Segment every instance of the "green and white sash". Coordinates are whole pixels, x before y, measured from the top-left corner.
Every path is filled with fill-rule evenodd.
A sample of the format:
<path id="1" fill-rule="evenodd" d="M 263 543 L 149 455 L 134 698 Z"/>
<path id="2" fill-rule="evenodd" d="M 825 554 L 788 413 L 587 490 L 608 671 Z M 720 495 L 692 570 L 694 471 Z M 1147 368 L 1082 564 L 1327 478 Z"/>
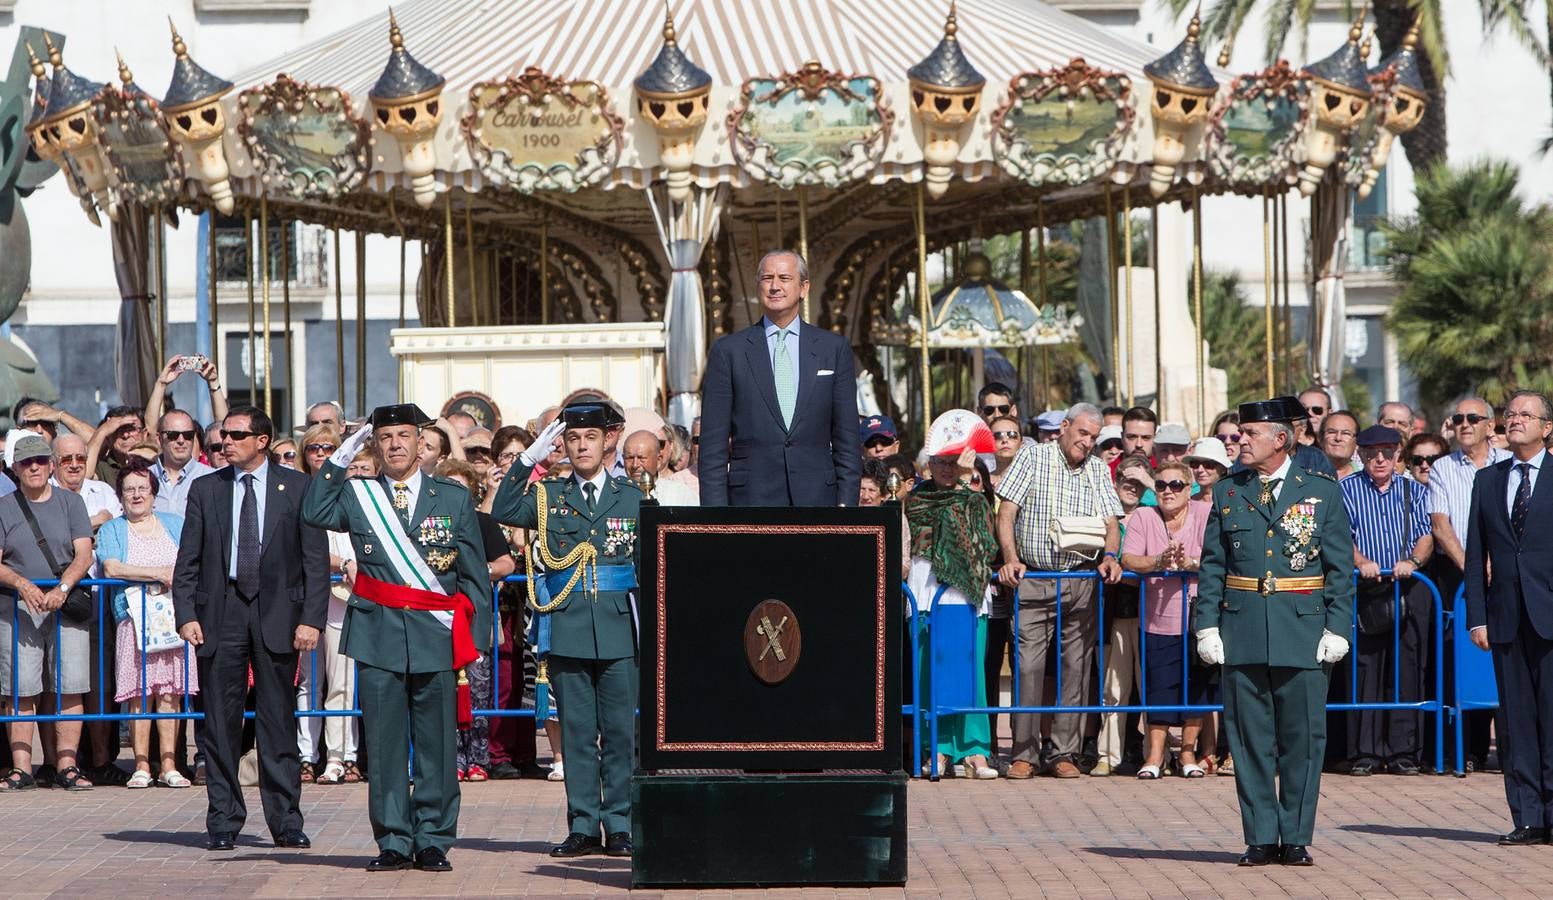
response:
<path id="1" fill-rule="evenodd" d="M 380 540 L 398 579 L 405 585 L 445 596 L 449 595 L 417 549 L 396 512 L 383 485 L 375 479 L 353 478 L 349 482 L 368 521 L 369 530 Z M 429 613 L 451 631 L 454 619 L 452 612 L 438 610 Z"/>

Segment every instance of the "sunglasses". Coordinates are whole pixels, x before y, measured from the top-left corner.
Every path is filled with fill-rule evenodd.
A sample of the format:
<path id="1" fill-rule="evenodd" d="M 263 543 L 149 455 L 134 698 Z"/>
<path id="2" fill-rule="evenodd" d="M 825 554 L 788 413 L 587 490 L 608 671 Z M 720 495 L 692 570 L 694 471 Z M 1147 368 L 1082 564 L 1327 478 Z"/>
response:
<path id="1" fill-rule="evenodd" d="M 57 461 L 62 465 L 70 465 L 75 464 L 84 465 L 87 460 L 86 454 L 70 454 L 57 457 Z"/>
<path id="2" fill-rule="evenodd" d="M 1473 413 L 1456 413 L 1451 416 L 1449 420 L 1452 425 L 1459 426 L 1465 423 L 1474 426 L 1490 419 L 1491 417 Z"/>
<path id="3" fill-rule="evenodd" d="M 888 437 L 883 435 L 876 435 L 871 437 L 863 443 L 865 447 L 881 447 L 893 445 L 897 439 Z"/>
<path id="4" fill-rule="evenodd" d="M 163 430 L 160 433 L 164 440 L 175 440 L 194 441 L 197 435 L 196 430 Z"/>
<path id="5" fill-rule="evenodd" d="M 1306 410 L 1309 415 L 1320 416 L 1326 414 L 1326 408 L 1323 406 L 1307 406 Z"/>
<path id="6" fill-rule="evenodd" d="M 287 461 L 294 461 L 297 455 L 297 451 L 294 450 L 290 451 L 284 451 L 279 454 L 281 458 Z"/>
<path id="7" fill-rule="evenodd" d="M 220 454 L 224 452 L 224 444 L 217 442 L 219 443 L 208 443 L 206 446 L 207 455 Z"/>
<path id="8" fill-rule="evenodd" d="M 240 441 L 260 436 L 259 432 L 236 430 L 223 430 L 223 435 L 226 441 Z"/>
<path id="9" fill-rule="evenodd" d="M 1178 492 L 1185 490 L 1188 486 L 1185 482 L 1178 480 L 1165 481 L 1157 479 L 1154 483 L 1154 490 L 1158 493 L 1163 493 L 1167 491 Z"/>
<path id="10" fill-rule="evenodd" d="M 1010 413 L 1012 409 L 1012 404 L 1003 404 L 999 405 L 983 405 L 982 412 L 984 416 L 1001 415 Z"/>
<path id="11" fill-rule="evenodd" d="M 308 453 L 331 453 L 337 449 L 337 445 L 330 443 L 310 443 L 305 445 L 303 449 Z"/>
<path id="12" fill-rule="evenodd" d="M 39 456 L 21 460 L 16 460 L 13 467 L 18 469 L 36 465 L 39 466 L 47 466 L 51 460 L 48 456 Z"/>
<path id="13" fill-rule="evenodd" d="M 470 459 L 483 458 L 489 460 L 492 454 L 488 448 L 476 447 L 465 448 L 466 457 Z"/>
<path id="14" fill-rule="evenodd" d="M 1006 431 L 996 431 L 992 432 L 995 439 L 1016 439 L 1021 437 L 1021 433 L 1016 430 L 1010 430 Z"/>
<path id="15" fill-rule="evenodd" d="M 1237 432 L 1231 434 L 1221 435 L 1220 438 L 1225 444 L 1238 444 L 1241 440 L 1241 434 Z"/>
<path id="16" fill-rule="evenodd" d="M 1415 467 L 1427 466 L 1431 466 L 1441 459 L 1449 454 L 1444 453 L 1427 455 L 1415 454 L 1410 457 L 1410 464 Z"/>

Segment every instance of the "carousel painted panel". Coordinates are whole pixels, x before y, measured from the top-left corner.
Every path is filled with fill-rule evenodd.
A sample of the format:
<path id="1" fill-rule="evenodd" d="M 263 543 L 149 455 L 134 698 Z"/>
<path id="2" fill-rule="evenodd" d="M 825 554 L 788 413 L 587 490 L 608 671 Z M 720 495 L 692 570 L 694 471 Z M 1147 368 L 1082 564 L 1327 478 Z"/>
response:
<path id="1" fill-rule="evenodd" d="M 1137 115 L 1131 103 L 1131 81 L 1125 74 L 1091 67 L 1081 58 L 1075 58 L 1064 68 L 1020 74 L 1011 81 L 1007 101 L 993 114 L 991 135 L 994 159 L 1005 172 L 1031 185 L 1073 186 L 1105 176 L 1117 163 Z"/>
<path id="2" fill-rule="evenodd" d="M 120 202 L 146 204 L 173 203 L 179 200 L 184 176 L 182 154 L 169 132 L 165 118 L 156 101 L 131 84 L 127 90 L 108 88 L 101 92 L 94 102 L 93 109 Z"/>
<path id="3" fill-rule="evenodd" d="M 478 83 L 469 90 L 469 111 L 460 124 L 474 162 L 493 183 L 527 193 L 543 190 L 573 192 L 605 180 L 618 162 L 623 142 L 624 122 L 614 109 L 606 89 L 594 81 L 565 81 L 530 66 L 519 77 Z"/>
<path id="4" fill-rule="evenodd" d="M 349 96 L 338 88 L 305 84 L 282 74 L 271 84 L 241 92 L 238 99 L 239 119 L 238 131 L 263 183 L 281 188 L 297 199 L 334 198 L 359 186 L 371 170 L 369 121 L 353 112 Z"/>
<path id="5" fill-rule="evenodd" d="M 745 80 L 738 104 L 727 120 L 734 160 L 754 178 L 788 189 L 800 186 L 837 186 L 865 177 L 877 166 L 888 143 L 894 119 L 877 78 L 865 75 L 846 75 L 824 69 L 818 62 L 810 61 L 798 72 Z"/>
<path id="6" fill-rule="evenodd" d="M 1281 181 L 1293 184 L 1296 168 L 1296 155 L 1308 125 L 1309 82 L 1296 74 L 1285 60 L 1261 72 L 1237 77 L 1231 83 L 1224 102 L 1211 113 L 1206 141 L 1209 164 L 1214 176 L 1237 188 L 1260 190 Z"/>

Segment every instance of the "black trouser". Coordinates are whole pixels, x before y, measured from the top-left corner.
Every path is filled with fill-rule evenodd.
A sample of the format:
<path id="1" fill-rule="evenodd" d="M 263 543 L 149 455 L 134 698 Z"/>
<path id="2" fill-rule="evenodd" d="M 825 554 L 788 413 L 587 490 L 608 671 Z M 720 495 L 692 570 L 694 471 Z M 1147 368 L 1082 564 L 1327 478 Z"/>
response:
<path id="1" fill-rule="evenodd" d="M 241 832 L 247 814 L 238 775 L 250 662 L 254 679 L 256 739 L 259 756 L 259 788 L 266 822 L 273 836 L 303 825 L 300 810 L 300 762 L 297 740 L 295 676 L 297 671 L 297 652 L 274 654 L 264 646 L 257 605 L 243 601 L 234 586 L 229 586 L 224 611 L 220 633 L 205 635 L 206 642 L 215 644 L 214 654 L 198 656 L 199 675 L 206 716 L 203 738 L 206 756 L 208 801 L 207 826 L 208 832 Z"/>
<path id="2" fill-rule="evenodd" d="M 1380 634 L 1359 634 L 1354 660 L 1358 681 L 1356 703 L 1415 702 L 1423 700 L 1426 651 L 1431 634 L 1433 599 L 1427 587 L 1416 580 L 1402 584 L 1402 607 L 1394 629 Z M 1389 763 L 1403 759 L 1421 762 L 1420 732 L 1423 715 L 1419 710 L 1363 710 L 1349 714 L 1348 751 L 1350 762 Z"/>
<path id="3" fill-rule="evenodd" d="M 1499 697 L 1499 754 L 1503 770 L 1507 800 L 1515 827 L 1553 827 L 1553 641 L 1542 637 L 1528 618 L 1523 600 L 1521 617 L 1514 640 L 1491 644 Z"/>

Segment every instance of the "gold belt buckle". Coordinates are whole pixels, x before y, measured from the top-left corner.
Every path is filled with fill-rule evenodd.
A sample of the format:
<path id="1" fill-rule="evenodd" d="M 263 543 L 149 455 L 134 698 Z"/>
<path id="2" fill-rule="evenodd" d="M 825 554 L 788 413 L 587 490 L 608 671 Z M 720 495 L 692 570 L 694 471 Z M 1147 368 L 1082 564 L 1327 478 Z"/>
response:
<path id="1" fill-rule="evenodd" d="M 1272 593 L 1277 591 L 1277 578 L 1269 575 L 1263 579 L 1263 583 L 1261 592 L 1264 597 L 1268 596 Z"/>

